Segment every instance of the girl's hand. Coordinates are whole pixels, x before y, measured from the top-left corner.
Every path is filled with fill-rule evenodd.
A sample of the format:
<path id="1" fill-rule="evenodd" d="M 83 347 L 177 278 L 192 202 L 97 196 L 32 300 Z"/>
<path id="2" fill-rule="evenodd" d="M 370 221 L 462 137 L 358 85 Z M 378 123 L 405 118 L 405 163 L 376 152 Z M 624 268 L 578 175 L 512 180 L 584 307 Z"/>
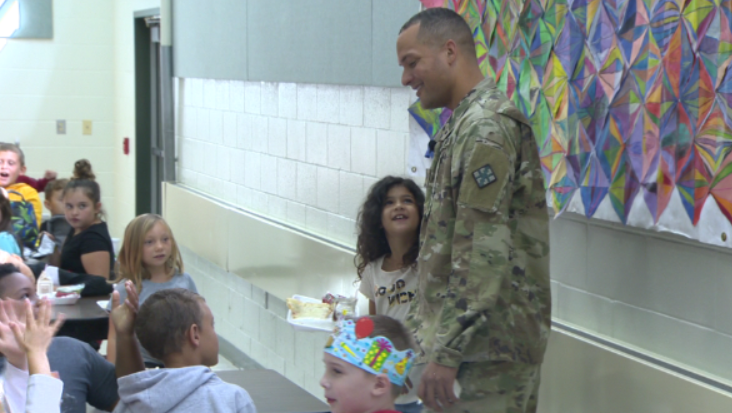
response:
<path id="1" fill-rule="evenodd" d="M 41 300 L 37 317 L 34 315 L 32 303 L 27 299 L 25 301 L 26 320 L 25 325 L 18 322 L 11 322 L 10 326 L 14 334 L 17 341 L 27 354 L 29 358 L 33 355 L 45 354 L 49 347 L 53 338 L 63 324 L 64 320 L 63 314 L 59 314 L 56 320 L 52 322 L 51 319 L 53 314 L 51 301 L 44 299 Z"/>
<path id="2" fill-rule="evenodd" d="M 57 178 L 57 172 L 49 170 L 46 170 L 44 175 L 44 179 L 51 180 L 53 180 Z"/>

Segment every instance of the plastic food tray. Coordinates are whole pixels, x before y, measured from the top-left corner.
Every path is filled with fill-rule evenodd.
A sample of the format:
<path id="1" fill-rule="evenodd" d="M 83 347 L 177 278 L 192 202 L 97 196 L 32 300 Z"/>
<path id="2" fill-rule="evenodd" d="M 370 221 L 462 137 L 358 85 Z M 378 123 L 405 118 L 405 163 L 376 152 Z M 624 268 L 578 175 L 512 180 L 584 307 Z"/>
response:
<path id="1" fill-rule="evenodd" d="M 56 297 L 54 293 L 54 295 L 48 295 L 44 296 L 50 300 L 53 305 L 74 305 L 82 297 L 78 294 L 75 294 L 62 297 Z"/>
<path id="2" fill-rule="evenodd" d="M 335 323 L 332 318 L 326 319 L 302 318 L 294 319 L 292 316 L 292 311 L 288 309 L 287 317 L 287 321 L 295 330 L 304 331 L 332 332 L 335 327 Z M 294 295 L 292 298 L 305 302 L 314 303 L 320 303 L 323 301 L 314 298 L 297 295 Z"/>

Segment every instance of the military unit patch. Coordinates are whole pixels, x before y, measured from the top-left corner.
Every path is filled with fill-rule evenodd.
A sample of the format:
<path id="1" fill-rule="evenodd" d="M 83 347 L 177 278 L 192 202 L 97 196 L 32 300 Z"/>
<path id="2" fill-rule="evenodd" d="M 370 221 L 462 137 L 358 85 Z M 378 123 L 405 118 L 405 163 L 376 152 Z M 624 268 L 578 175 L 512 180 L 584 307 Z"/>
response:
<path id="1" fill-rule="evenodd" d="M 473 176 L 475 180 L 477 185 L 480 189 L 484 188 L 493 183 L 497 181 L 497 179 L 490 165 L 487 164 L 473 172 Z"/>

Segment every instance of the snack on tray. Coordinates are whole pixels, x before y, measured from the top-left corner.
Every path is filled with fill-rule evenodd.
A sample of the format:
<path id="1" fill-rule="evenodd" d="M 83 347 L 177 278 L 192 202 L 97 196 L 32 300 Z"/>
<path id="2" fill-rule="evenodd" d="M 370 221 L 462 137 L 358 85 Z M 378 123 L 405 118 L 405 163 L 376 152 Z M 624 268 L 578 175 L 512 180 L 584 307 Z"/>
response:
<path id="1" fill-rule="evenodd" d="M 291 310 L 293 319 L 307 318 L 322 319 L 327 319 L 333 311 L 333 305 L 324 303 L 308 303 L 292 298 L 288 298 L 286 301 L 287 307 Z"/>
<path id="2" fill-rule="evenodd" d="M 77 284 L 74 285 L 61 286 L 57 288 L 55 296 L 59 298 L 70 296 L 79 296 L 85 285 L 86 284 Z"/>

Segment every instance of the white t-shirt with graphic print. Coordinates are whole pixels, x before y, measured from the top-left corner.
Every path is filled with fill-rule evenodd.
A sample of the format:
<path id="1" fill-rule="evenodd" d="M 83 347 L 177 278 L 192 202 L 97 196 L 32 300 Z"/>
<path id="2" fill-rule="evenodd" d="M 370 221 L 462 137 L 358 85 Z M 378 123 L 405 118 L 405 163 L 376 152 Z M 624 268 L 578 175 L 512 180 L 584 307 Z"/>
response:
<path id="1" fill-rule="evenodd" d="M 404 269 L 386 272 L 382 268 L 384 256 L 367 264 L 362 275 L 360 291 L 366 297 L 375 302 L 376 314 L 388 316 L 403 322 L 408 315 L 412 301 L 416 296 L 418 285 L 418 280 L 415 266 L 411 266 Z M 409 377 L 413 385 L 408 394 L 404 394 L 396 400 L 394 404 L 406 404 L 418 401 L 417 393 L 419 382 L 419 370 L 415 365 L 410 372 Z"/>

